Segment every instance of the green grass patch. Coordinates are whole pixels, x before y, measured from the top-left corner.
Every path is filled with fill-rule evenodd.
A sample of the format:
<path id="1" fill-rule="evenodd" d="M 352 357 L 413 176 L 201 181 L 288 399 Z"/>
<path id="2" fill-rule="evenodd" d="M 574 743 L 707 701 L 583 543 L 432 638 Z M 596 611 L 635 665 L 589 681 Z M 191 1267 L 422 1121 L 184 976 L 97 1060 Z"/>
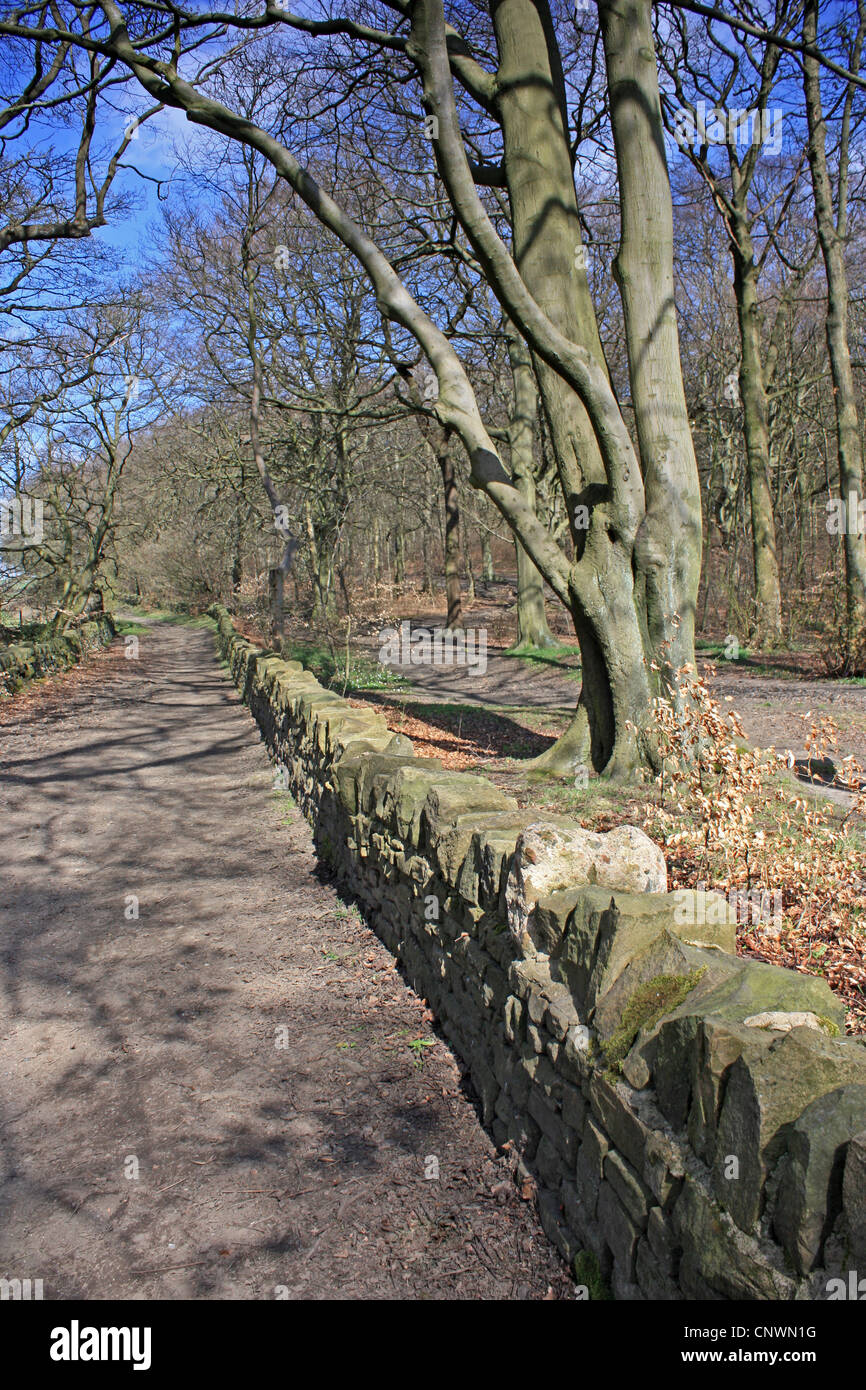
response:
<path id="1" fill-rule="evenodd" d="M 152 621 L 167 621 L 179 615 L 168 609 L 150 609 L 143 605 L 124 604 L 118 605 L 124 611 L 132 614 L 134 618 L 138 617 L 148 619 Z"/>
<path id="2" fill-rule="evenodd" d="M 214 620 L 206 615 L 195 615 L 180 613 L 168 613 L 155 616 L 153 620 L 163 623 L 195 628 L 206 628 L 215 629 L 216 625 Z"/>
<path id="3" fill-rule="evenodd" d="M 272 793 L 276 801 L 278 810 L 280 814 L 282 822 L 287 825 L 292 823 L 297 806 L 294 798 L 291 792 L 275 787 Z"/>
<path id="4" fill-rule="evenodd" d="M 614 1301 L 613 1296 L 606 1282 L 602 1276 L 598 1260 L 593 1252 L 584 1249 L 575 1257 L 573 1267 L 576 1283 L 586 1289 L 589 1301 Z"/>
<path id="5" fill-rule="evenodd" d="M 515 658 L 525 662 L 531 666 L 548 666 L 557 668 L 569 679 L 580 681 L 582 677 L 579 645 L 559 644 L 552 647 L 541 648 L 525 644 L 512 648 L 502 653 L 506 657 Z"/>
<path id="6" fill-rule="evenodd" d="M 120 606 L 124 611 L 153 623 L 163 623 L 205 628 L 215 626 L 214 620 L 204 614 L 193 614 L 184 611 L 164 608 L 150 609 L 143 606 L 124 603 Z M 123 624 L 129 621 L 117 618 L 115 621 L 119 631 L 125 630 Z M 148 629 L 136 626 L 135 631 L 143 632 Z"/>
<path id="7" fill-rule="evenodd" d="M 290 640 L 283 642 L 282 659 L 299 661 L 325 687 L 352 692 L 390 690 L 400 691 L 410 689 L 410 684 L 400 674 L 381 664 L 363 656 L 350 655 L 347 672 L 345 652 L 335 656 L 326 645 L 310 642 Z"/>
<path id="8" fill-rule="evenodd" d="M 412 1055 L 412 1063 L 415 1069 L 419 1070 L 423 1068 L 425 1050 L 435 1046 L 436 1040 L 432 1038 L 426 1038 L 418 1037 L 408 1042 L 408 1047 Z"/>
<path id="9" fill-rule="evenodd" d="M 746 661 L 751 657 L 751 653 L 746 647 L 739 647 L 737 656 L 727 656 L 728 645 L 725 641 L 695 640 L 695 653 L 705 657 L 726 661 L 732 665 Z"/>
<path id="10" fill-rule="evenodd" d="M 585 787 L 575 786 L 575 778 L 562 778 L 548 771 L 528 769 L 517 759 L 511 759 L 493 773 L 493 779 L 502 785 L 524 805 L 541 813 L 571 816 L 589 829 L 608 829 L 619 823 L 634 823 L 643 826 L 647 804 L 657 800 L 657 789 L 650 784 L 624 787 L 602 778 L 590 777 Z"/>

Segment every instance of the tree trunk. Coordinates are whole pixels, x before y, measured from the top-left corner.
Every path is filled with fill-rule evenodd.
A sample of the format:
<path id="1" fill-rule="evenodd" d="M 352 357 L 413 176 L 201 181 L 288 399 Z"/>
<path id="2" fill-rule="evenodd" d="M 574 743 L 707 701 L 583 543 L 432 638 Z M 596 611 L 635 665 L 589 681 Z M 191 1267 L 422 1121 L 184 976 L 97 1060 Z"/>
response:
<path id="1" fill-rule="evenodd" d="M 486 582 L 492 582 L 495 578 L 495 574 L 491 546 L 490 535 L 487 530 L 482 530 L 481 535 L 482 569 L 482 576 Z"/>
<path id="2" fill-rule="evenodd" d="M 536 510 L 536 477 L 533 445 L 537 412 L 537 397 L 535 379 L 528 350 L 520 337 L 510 327 L 506 332 L 506 340 L 513 381 L 514 400 L 509 428 L 510 461 L 512 478 L 532 509 Z M 517 615 L 518 625 L 517 648 L 551 648 L 558 645 L 548 626 L 544 597 L 543 578 L 519 540 L 514 537 L 517 567 Z"/>
<path id="3" fill-rule="evenodd" d="M 683 383 L 675 303 L 673 264 L 673 216 L 652 27 L 651 0 L 601 0 L 599 11 L 605 54 L 620 198 L 621 242 L 613 269 L 623 304 L 630 382 L 647 510 L 635 541 L 638 609 L 644 612 L 646 658 L 657 663 L 663 688 L 673 689 L 677 670 L 694 664 L 694 633 L 702 547 L 702 520 L 700 486 Z"/>
<path id="4" fill-rule="evenodd" d="M 242 583 L 243 575 L 242 553 L 243 535 L 243 526 L 241 508 L 241 497 L 238 495 L 235 516 L 234 540 L 232 561 L 231 582 L 232 595 L 237 594 Z"/>
<path id="5" fill-rule="evenodd" d="M 754 640 L 761 646 L 777 646 L 782 635 L 781 592 L 778 563 L 775 521 L 770 480 L 768 409 L 762 362 L 760 321 L 757 290 L 757 269 L 752 251 L 750 235 L 744 223 L 735 226 L 737 244 L 732 250 L 734 266 L 734 285 L 741 345 L 741 359 L 739 379 L 747 460 L 747 472 L 751 512 L 755 598 Z"/>
<path id="6" fill-rule="evenodd" d="M 465 522 L 465 517 L 461 511 L 459 522 L 459 534 L 464 566 L 467 574 L 467 602 L 470 604 L 474 603 L 476 597 L 475 580 L 471 549 L 471 542 Z"/>
<path id="7" fill-rule="evenodd" d="M 519 541 L 514 539 L 517 569 L 517 649 L 551 649 L 558 645 L 548 625 L 544 597 L 543 578 Z"/>
<path id="8" fill-rule="evenodd" d="M 494 0 L 492 10 L 500 59 L 497 77 L 504 146 L 504 163 L 512 215 L 514 258 L 523 279 L 538 305 L 570 340 L 585 347 L 605 371 L 606 366 L 589 289 L 568 136 L 563 74 L 553 27 L 546 0 Z M 538 362 L 538 378 L 570 518 L 588 488 L 606 481 L 598 444 L 584 406 L 572 388 L 544 362 Z"/>
<path id="9" fill-rule="evenodd" d="M 378 592 L 380 581 L 380 525 L 378 515 L 374 519 L 372 538 L 372 554 L 373 582 L 375 591 Z"/>
<path id="10" fill-rule="evenodd" d="M 395 590 L 399 593 L 405 582 L 405 539 L 402 525 L 398 524 L 394 539 L 394 558 L 393 581 Z"/>
<path id="11" fill-rule="evenodd" d="M 329 549 L 324 545 L 319 545 L 319 561 L 315 576 L 314 621 L 320 621 L 327 625 L 336 615 L 335 600 L 332 587 L 333 575 L 332 557 Z"/>
<path id="12" fill-rule="evenodd" d="M 274 567 L 269 570 L 269 590 L 271 629 L 272 640 L 277 644 L 282 641 L 284 634 L 284 575 L 281 567 Z"/>
<path id="13" fill-rule="evenodd" d="M 845 508 L 844 550 L 846 573 L 847 652 L 849 663 L 856 663 L 858 648 L 863 645 L 866 660 L 866 536 L 859 534 L 858 522 L 863 486 L 862 450 L 848 332 L 848 284 L 844 253 L 847 229 L 847 137 L 850 126 L 851 89 L 849 85 L 843 118 L 845 146 L 840 162 L 837 217 L 834 217 L 833 200 L 826 153 L 826 130 L 822 108 L 818 60 L 804 56 L 804 85 L 809 136 L 808 151 L 818 232 L 827 280 L 826 335 L 833 379 L 840 494 Z M 803 31 L 806 44 L 816 44 L 817 0 L 806 0 Z M 858 60 L 863 36 L 863 19 L 856 44 Z"/>
<path id="14" fill-rule="evenodd" d="M 320 534 L 314 521 L 309 500 L 305 500 L 304 508 L 309 566 L 313 592 L 312 622 L 327 627 L 334 616 L 334 602 L 331 590 L 332 566 L 331 548 L 326 542 L 326 538 Z"/>
<path id="15" fill-rule="evenodd" d="M 538 380 L 575 547 L 575 561 L 568 579 L 568 601 L 582 655 L 583 687 L 575 718 L 567 735 L 535 763 L 560 775 L 589 764 L 612 775 L 627 774 L 640 760 L 639 744 L 649 718 L 650 698 L 640 626 L 634 600 L 631 536 L 618 534 L 608 510 L 609 483 L 594 430 L 577 391 L 547 364 L 537 359 Z M 546 0 L 497 0 L 492 9 L 500 60 L 497 76 L 504 145 L 504 162 L 512 214 L 514 256 L 526 287 L 554 325 L 588 353 L 595 366 L 607 372 L 587 280 L 566 122 L 562 70 Z M 589 527 L 582 526 L 585 509 L 589 514 Z"/>
<path id="16" fill-rule="evenodd" d="M 432 544 L 425 544 L 423 548 L 424 582 L 424 589 L 431 597 L 435 594 L 432 559 L 433 549 Z M 434 508 L 432 513 L 428 519 L 427 532 L 432 535 L 435 530 L 437 523 L 436 509 Z"/>
<path id="17" fill-rule="evenodd" d="M 444 561 L 447 614 L 446 625 L 448 629 L 460 627 L 462 620 L 462 600 L 460 574 L 460 510 L 451 436 L 446 430 L 436 451 L 437 462 L 442 476 L 445 520 Z"/>

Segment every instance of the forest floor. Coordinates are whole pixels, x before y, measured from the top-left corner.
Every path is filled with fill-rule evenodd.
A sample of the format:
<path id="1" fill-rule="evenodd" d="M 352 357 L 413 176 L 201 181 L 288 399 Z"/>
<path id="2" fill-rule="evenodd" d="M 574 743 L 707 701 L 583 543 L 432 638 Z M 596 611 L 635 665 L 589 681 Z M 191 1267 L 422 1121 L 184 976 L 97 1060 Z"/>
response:
<path id="1" fill-rule="evenodd" d="M 825 714 L 834 720 L 840 732 L 840 755 L 851 753 L 866 766 L 866 680 L 852 681 L 829 679 L 823 672 L 816 652 L 741 652 L 735 661 L 724 658 L 725 642 L 699 642 L 698 671 L 706 675 L 712 696 L 731 705 L 740 716 L 748 740 L 758 746 L 793 751 L 796 758 L 805 754 L 806 715 Z M 525 657 L 509 654 L 514 638 L 514 625 L 507 599 L 508 586 L 493 585 L 490 594 L 465 607 L 466 631 L 486 632 L 486 670 L 453 664 L 446 666 L 389 663 L 413 689 L 400 695 L 400 703 L 421 700 L 530 714 L 537 710 L 555 717 L 540 722 L 548 740 L 560 734 L 572 712 L 580 689 L 580 665 L 573 638 L 557 632 L 563 647 Z M 444 623 L 442 612 L 406 598 L 391 621 L 409 620 L 412 632 L 422 626 L 429 630 Z M 357 645 L 372 660 L 378 659 L 379 637 L 371 631 Z"/>
<path id="2" fill-rule="evenodd" d="M 5 808 L 0 944 L 2 1087 L 0 1102 L 0 1270 L 6 1277 L 43 1278 L 45 1298 L 202 1299 L 341 1298 L 430 1299 L 569 1298 L 574 1285 L 540 1228 L 530 1185 L 517 1186 L 510 1162 L 484 1133 L 454 1057 L 435 1033 L 427 1005 L 406 986 L 387 951 L 316 866 L 308 827 L 287 797 L 274 793 L 272 773 L 255 725 L 218 664 L 209 626 L 144 622 L 138 659 L 126 660 L 120 643 L 0 704 L 0 785 Z"/>
<path id="3" fill-rule="evenodd" d="M 424 712 L 432 724 L 436 724 L 436 706 L 473 708 L 513 720 L 512 732 L 503 724 L 500 737 L 489 741 L 488 756 L 520 756 L 543 751 L 567 726 L 580 691 L 578 659 L 567 652 L 518 657 L 493 649 L 487 651 L 485 672 L 467 666 L 393 665 L 409 688 L 394 695 L 390 692 L 366 698 L 381 700 L 410 714 Z M 839 732 L 838 758 L 850 753 L 866 766 L 866 684 L 811 676 L 794 666 L 790 658 L 768 656 L 759 661 L 747 659 L 734 663 L 698 659 L 698 672 L 705 676 L 712 696 L 739 714 L 747 740 L 756 746 L 793 754 L 795 760 L 805 760 L 807 733 L 814 717 L 831 717 Z M 820 789 L 844 804 L 849 794 L 829 786 Z M 524 747 L 527 732 L 538 737 Z"/>

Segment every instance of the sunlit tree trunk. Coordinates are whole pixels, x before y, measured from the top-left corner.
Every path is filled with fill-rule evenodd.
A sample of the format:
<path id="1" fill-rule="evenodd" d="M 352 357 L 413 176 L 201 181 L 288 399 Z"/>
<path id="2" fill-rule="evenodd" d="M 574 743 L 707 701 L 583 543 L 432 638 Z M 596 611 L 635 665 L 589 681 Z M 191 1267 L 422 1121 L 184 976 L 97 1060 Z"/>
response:
<path id="1" fill-rule="evenodd" d="M 536 511 L 536 475 L 533 449 L 537 411 L 537 392 L 529 353 L 521 338 L 510 328 L 505 334 L 512 375 L 514 397 L 508 433 L 512 479 L 532 509 Z M 545 608 L 543 578 L 522 544 L 515 538 L 517 573 L 517 648 L 550 648 L 557 644 L 549 628 Z"/>
<path id="2" fill-rule="evenodd" d="M 735 295 L 741 343 L 739 382 L 747 463 L 747 473 L 751 514 L 755 597 L 755 618 L 754 639 L 759 646 L 774 646 L 780 641 L 782 629 L 781 596 L 775 522 L 770 474 L 770 452 L 767 398 L 762 360 L 761 329 L 757 287 L 757 272 L 749 233 L 744 223 L 734 227 L 737 244 L 733 250 Z"/>
<path id="3" fill-rule="evenodd" d="M 619 535 L 607 510 L 608 482 L 595 432 L 579 395 L 549 363 L 537 359 L 538 380 L 579 564 L 571 569 L 568 582 L 569 603 L 582 655 L 583 683 L 578 709 L 567 734 L 537 762 L 559 774 L 587 764 L 616 773 L 632 768 L 639 755 L 631 729 L 645 726 L 650 697 L 631 569 L 632 537 Z M 571 341 L 583 347 L 606 376 L 606 368 L 587 279 L 567 130 L 561 63 L 549 11 L 543 0 L 499 0 L 492 9 L 500 60 L 498 111 L 502 122 L 505 170 L 512 216 L 514 256 L 525 285 L 551 322 Z M 590 512 L 589 528 L 579 528 L 583 507 Z"/>
<path id="4" fill-rule="evenodd" d="M 436 450 L 437 461 L 442 477 L 445 524 L 444 539 L 444 563 L 447 612 L 446 625 L 448 629 L 460 627 L 462 619 L 462 600 L 460 574 L 460 511 L 451 435 L 443 430 L 441 441 Z"/>
<path id="5" fill-rule="evenodd" d="M 846 524 L 843 534 L 846 576 L 847 641 L 849 660 L 853 659 L 866 634 L 866 536 L 859 533 L 859 514 L 863 488 L 862 448 L 848 331 L 848 281 L 844 255 L 847 235 L 848 155 L 852 94 L 849 86 L 843 118 L 843 136 L 840 154 L 837 212 L 834 216 L 833 198 L 826 152 L 826 128 L 823 114 L 818 61 L 804 56 L 804 85 L 809 136 L 808 149 L 818 233 L 825 268 L 827 284 L 826 336 L 833 380 L 840 490 Z M 804 42 L 816 44 L 818 6 L 815 0 L 805 0 Z M 862 15 L 855 49 L 858 66 L 862 46 L 864 23 Z"/>
<path id="6" fill-rule="evenodd" d="M 495 574 L 490 536 L 488 530 L 482 530 L 481 535 L 482 569 L 482 574 L 485 581 L 490 582 L 494 581 Z"/>

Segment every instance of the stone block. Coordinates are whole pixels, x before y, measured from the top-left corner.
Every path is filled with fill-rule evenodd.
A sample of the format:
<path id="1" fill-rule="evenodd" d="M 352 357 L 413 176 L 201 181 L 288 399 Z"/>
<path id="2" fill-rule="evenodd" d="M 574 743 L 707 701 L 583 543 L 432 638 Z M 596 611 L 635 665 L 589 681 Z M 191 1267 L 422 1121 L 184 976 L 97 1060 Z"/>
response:
<path id="1" fill-rule="evenodd" d="M 563 1120 L 578 1136 L 582 1135 L 586 1119 L 587 1105 L 580 1088 L 564 1080 L 561 1084 L 561 1103 Z"/>
<path id="2" fill-rule="evenodd" d="M 645 833 L 635 827 L 621 826 L 607 833 L 592 832 L 561 819 L 527 825 L 517 843 L 506 890 L 509 924 L 517 937 L 534 930 L 532 920 L 533 910 L 539 899 L 577 886 L 595 884 L 633 894 L 664 893 L 667 886 L 667 872 L 663 853 Z"/>
<path id="3" fill-rule="evenodd" d="M 866 1278 L 866 1132 L 862 1132 L 853 1138 L 848 1147 L 844 1169 L 842 1194 L 845 1223 L 845 1233 L 849 1256 L 852 1263 L 863 1270 Z"/>
<path id="4" fill-rule="evenodd" d="M 580 1248 L 579 1243 L 564 1217 L 557 1184 L 556 1190 L 544 1188 L 539 1190 L 537 1204 L 542 1226 L 546 1234 L 567 1264 L 571 1265 Z"/>
<path id="5" fill-rule="evenodd" d="M 576 1171 L 576 1184 L 578 1199 L 591 1217 L 595 1215 L 599 1188 L 603 1177 L 604 1160 L 609 1150 L 609 1143 L 606 1133 L 591 1119 L 587 1119 L 577 1160 Z"/>
<path id="6" fill-rule="evenodd" d="M 637 1244 L 635 1263 L 635 1276 L 637 1284 L 644 1298 L 651 1301 L 682 1301 L 683 1295 L 677 1284 L 664 1269 L 651 1248 L 645 1236 Z"/>
<path id="7" fill-rule="evenodd" d="M 620 1201 L 612 1185 L 603 1180 L 599 1189 L 596 1217 L 602 1236 L 610 1249 L 614 1259 L 614 1268 L 620 1278 L 628 1282 L 634 1282 L 634 1259 L 640 1231 Z"/>
<path id="8" fill-rule="evenodd" d="M 742 1231 L 751 1231 L 761 1213 L 765 1180 L 785 1148 L 785 1128 L 798 1118 L 814 1100 L 845 1084 L 866 1084 L 866 1051 L 856 1044 L 834 1041 L 809 1028 L 798 1028 L 782 1035 L 771 1035 L 770 1045 L 763 1054 L 739 1057 L 731 1066 L 719 1119 L 713 1163 L 713 1189 L 720 1203 L 728 1210 Z M 737 1178 L 726 1176 L 732 1169 L 731 1158 L 737 1160 Z"/>
<path id="9" fill-rule="evenodd" d="M 652 1206 L 648 1212 L 647 1229 L 647 1238 L 659 1270 L 667 1277 L 675 1278 L 681 1254 L 681 1248 L 673 1234 L 670 1221 L 660 1206 Z"/>
<path id="10" fill-rule="evenodd" d="M 687 1179 L 671 1211 L 672 1226 L 684 1249 L 677 1280 L 689 1298 L 722 1298 L 772 1301 L 793 1299 L 796 1291 L 795 1281 L 783 1271 L 781 1250 L 763 1245 L 742 1233 L 731 1219 L 695 1181 Z"/>
<path id="11" fill-rule="evenodd" d="M 558 1191 L 561 1181 L 568 1175 L 563 1158 L 553 1143 L 546 1134 L 542 1133 L 538 1145 L 534 1160 L 534 1165 L 542 1181 L 545 1185 Z"/>
<path id="12" fill-rule="evenodd" d="M 612 1150 L 605 1156 L 604 1167 L 604 1178 L 611 1186 L 632 1220 L 641 1231 L 646 1230 L 648 1212 L 654 1198 L 638 1175 L 618 1152 Z"/>
<path id="13" fill-rule="evenodd" d="M 866 1126 L 866 1085 L 850 1085 L 831 1091 L 811 1103 L 794 1122 L 785 1140 L 785 1152 L 780 1162 L 780 1180 L 774 1206 L 772 1229 L 800 1273 L 807 1273 L 820 1261 L 824 1243 L 843 1207 L 843 1176 L 849 1142 Z"/>

